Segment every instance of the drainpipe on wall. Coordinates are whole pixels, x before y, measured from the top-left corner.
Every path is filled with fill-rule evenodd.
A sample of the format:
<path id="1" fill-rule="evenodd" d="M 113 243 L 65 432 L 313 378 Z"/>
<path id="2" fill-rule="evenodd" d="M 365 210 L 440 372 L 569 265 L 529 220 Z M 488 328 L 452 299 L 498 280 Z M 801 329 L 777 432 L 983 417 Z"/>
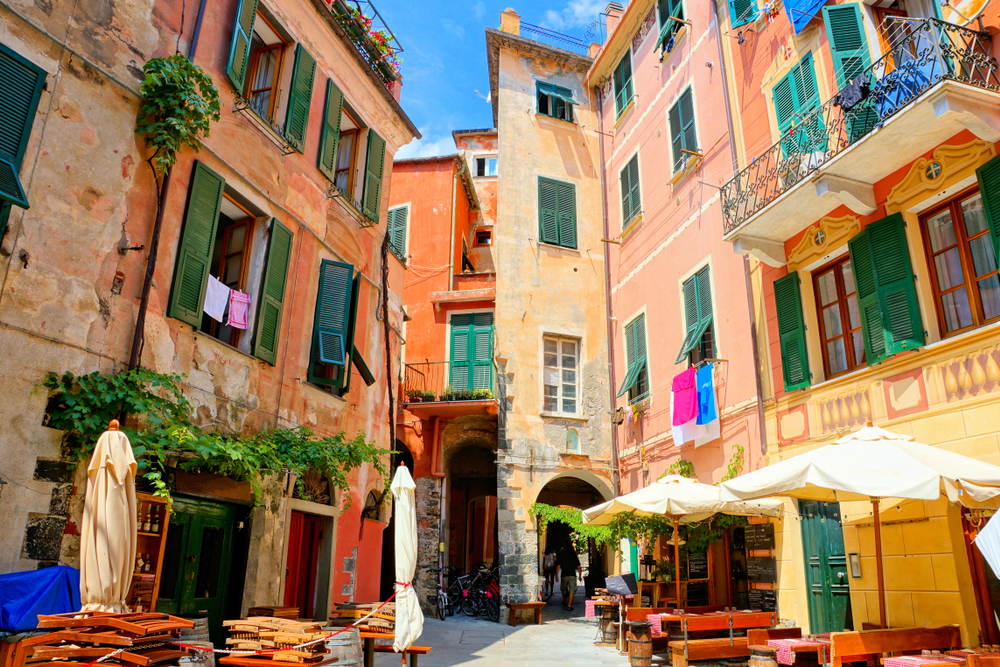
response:
<path id="1" fill-rule="evenodd" d="M 758 427 L 760 441 L 761 455 L 766 455 L 766 437 L 764 419 L 762 385 L 757 330 L 748 257 L 744 254 L 743 261 L 745 280 L 745 287 L 748 303 L 750 322 L 750 328 L 754 367 L 755 385 L 757 397 Z M 728 91 L 727 73 L 722 46 L 722 34 L 719 22 L 718 8 L 714 0 L 712 1 L 712 10 L 716 25 L 718 51 L 729 137 L 729 143 L 735 176 L 739 168 L 735 145 L 732 116 Z M 720 189 L 720 201 L 722 195 Z"/>
<path id="2" fill-rule="evenodd" d="M 205 9 L 208 0 L 201 0 L 199 6 L 197 17 L 187 55 L 188 59 L 193 62 L 194 57 L 197 47 Z"/>
<path id="3" fill-rule="evenodd" d="M 608 365 L 610 384 L 610 405 L 614 414 L 614 405 L 616 400 L 615 389 L 613 329 L 610 272 L 610 250 L 608 242 L 603 242 L 605 267 L 607 336 Z M 603 147 L 603 135 L 598 133 L 600 168 L 602 192 L 603 239 L 610 238 L 609 234 L 604 152 Z M 618 459 L 617 454 L 618 431 L 616 426 L 612 423 L 612 457 L 613 479 L 613 493 L 617 496 L 620 492 Z M 594 95 L 597 101 L 598 123 L 598 131 L 602 128 L 602 111 L 601 102 L 598 90 L 594 88 Z"/>

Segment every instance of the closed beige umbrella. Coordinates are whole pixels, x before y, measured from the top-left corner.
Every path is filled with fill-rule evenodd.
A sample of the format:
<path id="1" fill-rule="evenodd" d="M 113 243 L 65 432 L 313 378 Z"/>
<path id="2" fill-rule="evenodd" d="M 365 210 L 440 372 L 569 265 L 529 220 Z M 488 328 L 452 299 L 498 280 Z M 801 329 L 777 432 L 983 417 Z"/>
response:
<path id="1" fill-rule="evenodd" d="M 108 430 L 100 436 L 89 465 L 80 545 L 80 590 L 83 611 L 103 611 L 121 613 L 131 611 L 123 604 L 130 587 L 135 566 L 137 534 L 137 508 L 135 492 L 135 477 L 137 466 L 128 438 L 118 430 L 118 420 L 112 420 Z"/>

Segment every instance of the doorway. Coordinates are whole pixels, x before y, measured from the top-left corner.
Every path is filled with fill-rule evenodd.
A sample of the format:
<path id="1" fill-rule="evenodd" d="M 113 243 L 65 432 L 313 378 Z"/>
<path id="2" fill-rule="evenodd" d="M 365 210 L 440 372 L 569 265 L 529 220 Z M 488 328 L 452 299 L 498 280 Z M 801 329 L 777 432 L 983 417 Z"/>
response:
<path id="1" fill-rule="evenodd" d="M 1000 644 L 1000 622 L 997 617 L 1000 612 L 1000 580 L 984 559 L 978 547 L 973 545 L 973 541 L 994 513 L 992 510 L 977 510 L 963 509 L 962 522 L 972 577 L 981 629 L 979 640 L 980 645 L 987 644 L 993 645 Z"/>
<path id="2" fill-rule="evenodd" d="M 293 510 L 290 518 L 284 599 L 284 606 L 299 608 L 299 618 L 314 618 L 316 609 L 317 580 L 319 565 L 319 557 L 324 517 Z"/>
<path id="3" fill-rule="evenodd" d="M 808 594 L 808 607 L 811 632 L 815 634 L 854 629 L 850 601 L 850 590 L 839 503 L 828 503 L 804 500 L 799 502 Z"/>
<path id="4" fill-rule="evenodd" d="M 226 612 L 234 552 L 234 535 L 238 510 L 234 505 L 175 497 L 172 504 L 170 526 L 166 539 L 161 582 L 155 611 L 183 616 L 208 617 L 211 641 L 218 646 L 222 640 L 222 623 Z"/>

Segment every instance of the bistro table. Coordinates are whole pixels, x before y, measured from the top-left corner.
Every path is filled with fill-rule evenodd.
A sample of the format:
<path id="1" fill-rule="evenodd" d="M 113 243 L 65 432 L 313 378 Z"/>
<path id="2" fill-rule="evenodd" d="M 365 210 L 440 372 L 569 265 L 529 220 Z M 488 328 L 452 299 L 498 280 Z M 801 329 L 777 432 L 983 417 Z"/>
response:
<path id="1" fill-rule="evenodd" d="M 829 649 L 831 642 L 828 636 L 820 636 L 812 639 L 801 639 L 797 638 L 768 640 L 767 645 L 777 649 L 776 659 L 779 664 L 786 665 L 795 665 L 796 653 L 811 653 L 816 655 L 816 662 L 825 666 L 828 662 Z"/>

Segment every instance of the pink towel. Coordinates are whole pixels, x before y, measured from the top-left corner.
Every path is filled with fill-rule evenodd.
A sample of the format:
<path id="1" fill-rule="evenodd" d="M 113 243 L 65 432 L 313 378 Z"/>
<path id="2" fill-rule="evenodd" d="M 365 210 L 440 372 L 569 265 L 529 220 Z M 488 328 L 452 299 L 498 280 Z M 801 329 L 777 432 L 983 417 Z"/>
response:
<path id="1" fill-rule="evenodd" d="M 250 296 L 236 290 L 232 290 L 230 294 L 228 325 L 240 329 L 247 329 L 248 315 L 248 310 L 250 302 Z"/>
<path id="2" fill-rule="evenodd" d="M 596 614 L 595 605 L 593 600 L 585 600 L 585 618 L 595 618 Z"/>
<path id="3" fill-rule="evenodd" d="M 696 368 L 690 368 L 674 377 L 672 382 L 673 402 L 672 425 L 679 426 L 695 419 L 697 415 L 698 401 L 696 382 Z"/>
<path id="4" fill-rule="evenodd" d="M 648 614 L 647 619 L 651 624 L 651 637 L 662 637 L 662 623 L 660 614 Z"/>

